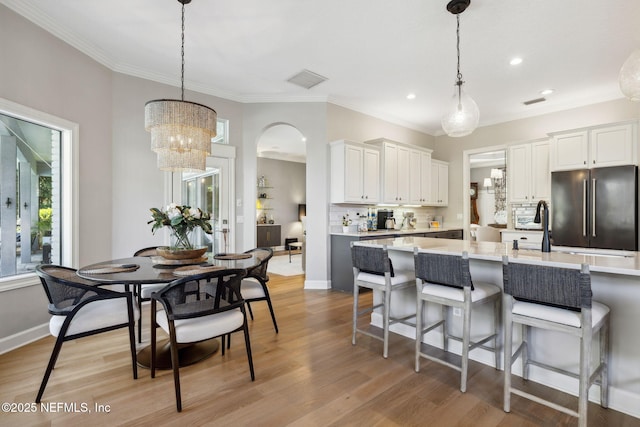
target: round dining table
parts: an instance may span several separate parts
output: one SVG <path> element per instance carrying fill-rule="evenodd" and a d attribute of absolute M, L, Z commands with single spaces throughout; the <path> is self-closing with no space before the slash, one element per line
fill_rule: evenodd
<path fill-rule="evenodd" d="M 100 262 L 82 267 L 77 272 L 78 277 L 104 284 L 120 284 L 125 285 L 125 290 L 131 292 L 134 287 L 135 292 L 139 299 L 142 285 L 157 284 L 164 284 L 183 277 L 173 273 L 179 268 L 187 266 L 183 262 L 166 260 L 158 256 L 151 257 L 130 257 Z M 249 270 L 259 265 L 269 252 L 260 250 L 245 254 L 218 254 L 214 256 L 209 255 L 206 260 L 195 265 L 204 266 L 220 266 L 232 269 L 242 269 Z M 197 343 L 179 345 L 179 363 L 181 367 L 196 363 L 211 356 L 219 350 L 219 343 L 216 338 Z M 156 355 L 156 369 L 172 369 L 170 345 L 169 338 L 158 343 Z M 141 349 L 137 355 L 138 366 L 150 368 L 151 349 L 150 345 Z"/>

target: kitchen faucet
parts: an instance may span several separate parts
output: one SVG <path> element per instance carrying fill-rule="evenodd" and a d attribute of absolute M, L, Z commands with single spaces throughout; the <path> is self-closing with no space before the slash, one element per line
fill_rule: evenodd
<path fill-rule="evenodd" d="M 543 236 L 541 248 L 541 252 L 550 252 L 551 247 L 550 243 L 549 230 L 549 219 L 548 221 L 549 214 L 548 205 L 546 201 L 540 200 L 537 205 L 535 214 L 534 223 L 541 223 L 541 219 L 540 215 L 541 207 L 545 208 L 544 209 L 543 214 L 544 218 L 543 229 Z"/>

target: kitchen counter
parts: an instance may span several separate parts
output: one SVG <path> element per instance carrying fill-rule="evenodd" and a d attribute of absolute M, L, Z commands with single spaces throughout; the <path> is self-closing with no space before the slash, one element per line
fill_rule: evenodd
<path fill-rule="evenodd" d="M 461 230 L 461 227 L 440 227 L 436 228 L 422 227 L 398 229 L 389 229 L 361 232 L 349 232 L 345 233 L 341 231 L 337 232 L 332 232 L 331 235 L 338 235 L 362 238 L 376 238 L 374 237 L 384 238 L 387 236 L 395 236 L 410 235 L 428 233 L 433 233 L 445 231 L 454 231 Z"/>
<path fill-rule="evenodd" d="M 640 252 L 602 250 L 586 248 L 552 247 L 552 252 L 542 254 L 537 243 L 521 245 L 519 250 L 512 250 L 512 243 L 481 242 L 415 237 L 398 237 L 400 238 L 359 241 L 357 245 L 385 244 L 395 269 L 413 268 L 413 249 L 417 247 L 424 250 L 460 254 L 465 250 L 469 254 L 471 275 L 474 281 L 486 281 L 502 287 L 502 256 L 506 256 L 533 264 L 567 267 L 575 267 L 583 263 L 589 264 L 594 299 L 607 305 L 611 308 L 610 349 L 610 407 L 640 419 L 640 341 L 637 328 L 640 323 Z M 541 361 L 578 372 L 579 343 L 577 339 L 551 331 L 533 330 L 530 341 L 537 344 L 534 350 Z M 531 367 L 529 379 L 577 396 L 577 382 L 565 376 Z M 415 313 L 415 288 L 395 292 L 392 298 L 391 311 L 397 316 Z M 488 305 L 473 311 L 472 333 L 479 336 L 491 330 L 493 315 Z M 469 354 L 475 360 L 493 366 L 493 354 L 482 349 L 476 349 Z M 415 340 L 415 328 L 397 323 L 390 330 Z M 425 342 L 432 346 L 442 348 L 442 337 L 439 330 L 426 335 Z M 459 334 L 461 329 L 461 318 L 454 315 L 449 318 L 453 334 Z M 430 321 L 438 320 L 441 311 L 430 306 L 427 315 Z M 371 315 L 371 324 L 381 327 L 382 322 L 380 313 L 376 312 Z M 449 346 L 450 350 L 459 354 L 462 350 L 458 342 L 452 341 Z M 520 343 L 520 330 L 516 328 L 514 332 L 514 343 Z M 512 371 L 517 374 L 522 371 L 519 360 Z M 591 400 L 597 402 L 600 394 L 594 389 Z M 374 292 L 374 303 L 380 302 L 380 293 Z"/>
<path fill-rule="evenodd" d="M 331 241 L 331 289 L 347 292 L 353 292 L 353 285 L 352 266 L 350 248 L 350 243 L 355 241 L 389 239 L 391 240 L 397 237 L 407 238 L 428 236 L 439 239 L 462 239 L 463 233 L 462 228 L 450 228 L 441 227 L 437 228 L 419 228 L 400 230 L 384 230 L 365 232 L 341 233 L 332 233 L 330 237 Z"/>

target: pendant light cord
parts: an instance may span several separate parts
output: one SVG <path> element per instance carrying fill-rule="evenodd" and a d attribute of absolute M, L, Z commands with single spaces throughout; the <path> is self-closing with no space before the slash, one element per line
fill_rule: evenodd
<path fill-rule="evenodd" d="M 184 39 L 185 29 L 185 5 L 186 4 L 182 3 L 182 16 L 181 39 L 181 100 L 184 101 L 184 68 L 185 64 L 184 57 L 184 43 L 185 37 Z"/>
<path fill-rule="evenodd" d="M 457 22 L 456 36 L 457 38 L 457 80 L 458 78 L 457 84 L 459 85 L 464 82 L 462 82 L 462 75 L 460 71 L 460 25 L 459 14 L 456 14 Z"/>

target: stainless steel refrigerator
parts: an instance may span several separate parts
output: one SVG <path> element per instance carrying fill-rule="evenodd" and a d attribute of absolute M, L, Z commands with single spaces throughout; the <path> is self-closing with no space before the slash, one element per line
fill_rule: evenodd
<path fill-rule="evenodd" d="M 552 172 L 552 197 L 551 201 L 552 243 L 559 246 L 586 247 L 638 251 L 638 187 L 637 166 L 619 166 L 614 167 Z"/>

